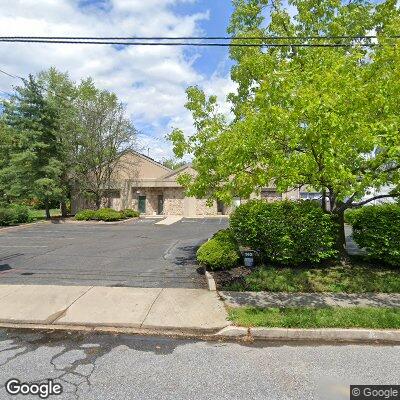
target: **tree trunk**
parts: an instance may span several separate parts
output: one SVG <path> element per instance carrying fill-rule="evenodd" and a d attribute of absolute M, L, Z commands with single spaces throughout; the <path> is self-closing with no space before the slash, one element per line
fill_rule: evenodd
<path fill-rule="evenodd" d="M 98 196 L 96 196 L 95 203 L 96 210 L 99 210 L 101 205 L 101 198 Z"/>
<path fill-rule="evenodd" d="M 64 218 L 68 216 L 68 212 L 66 202 L 64 201 L 62 201 L 60 205 L 61 212 L 61 216 Z"/>
<path fill-rule="evenodd" d="M 45 210 L 46 218 L 47 220 L 51 219 L 50 210 L 49 204 L 46 200 L 45 205 Z"/>
<path fill-rule="evenodd" d="M 344 211 L 340 210 L 338 210 L 334 212 L 335 219 L 338 225 L 338 232 L 336 244 L 336 247 L 342 260 L 347 260 L 348 256 L 346 249 L 345 223 L 344 220 Z"/>
<path fill-rule="evenodd" d="M 327 203 L 326 194 L 327 196 L 326 190 L 323 190 L 322 193 L 322 207 L 324 212 L 325 212 L 329 211 L 327 209 Z"/>

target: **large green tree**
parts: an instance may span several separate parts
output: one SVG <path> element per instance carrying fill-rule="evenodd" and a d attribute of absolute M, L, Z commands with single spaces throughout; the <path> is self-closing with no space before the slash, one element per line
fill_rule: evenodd
<path fill-rule="evenodd" d="M 60 147 L 57 138 L 57 132 L 59 128 L 59 118 L 56 110 L 45 98 L 41 89 L 33 77 L 29 76 L 24 85 L 16 88 L 16 94 L 8 101 L 4 101 L 4 121 L 8 128 L 8 134 L 12 136 L 10 145 L 8 147 L 8 160 L 1 172 L 2 180 L 5 184 L 4 191 L 8 198 L 15 201 L 22 200 L 37 199 L 45 205 L 46 217 L 50 218 L 50 204 L 54 201 L 60 200 L 62 196 L 62 189 L 60 179 L 62 168 L 62 164 L 59 157 Z"/>
<path fill-rule="evenodd" d="M 338 245 L 343 255 L 345 242 L 343 217 L 345 209 L 366 204 L 374 199 L 399 195 L 400 143 L 400 41 L 392 36 L 400 34 L 399 8 L 394 0 L 388 0 L 377 4 L 373 1 L 309 0 L 288 0 L 292 16 L 279 0 L 234 0 L 235 11 L 232 16 L 229 30 L 235 44 L 242 37 L 259 37 L 245 42 L 291 44 L 284 47 L 232 47 L 230 53 L 234 64 L 230 75 L 238 85 L 238 91 L 230 95 L 234 117 L 230 123 L 218 111 L 217 99 L 213 96 L 207 98 L 202 90 L 196 87 L 189 87 L 187 108 L 191 111 L 195 122 L 196 133 L 187 139 L 181 130 L 174 130 L 170 136 L 177 156 L 192 154 L 193 164 L 198 173 L 197 177 L 183 176 L 181 181 L 192 195 L 229 201 L 234 196 L 249 197 L 251 193 L 273 182 L 281 192 L 306 185 L 323 193 L 323 208 L 336 216 L 341 226 Z M 376 46 L 364 46 L 356 37 L 377 33 L 378 39 L 369 39 Z M 294 46 L 303 42 L 309 45 L 334 44 L 339 47 Z M 266 36 L 284 36 L 288 39 L 259 39 Z M 372 194 L 384 188 L 390 188 L 390 193 Z M 320 39 L 321 35 L 336 38 Z"/>
<path fill-rule="evenodd" d="M 44 94 L 46 99 L 57 112 L 59 120 L 59 125 L 56 134 L 59 147 L 59 158 L 62 167 L 61 174 L 62 197 L 61 200 L 61 213 L 64 218 L 68 212 L 66 202 L 71 197 L 71 188 L 73 184 L 74 171 L 77 161 L 77 154 L 79 147 L 80 128 L 78 120 L 79 110 L 76 104 L 78 93 L 77 87 L 74 81 L 70 78 L 68 73 L 59 71 L 53 67 L 48 70 L 40 72 L 37 77 L 38 83 L 45 90 Z"/>

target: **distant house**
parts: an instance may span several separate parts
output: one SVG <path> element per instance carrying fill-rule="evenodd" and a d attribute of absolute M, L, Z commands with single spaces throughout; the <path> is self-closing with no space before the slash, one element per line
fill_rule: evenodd
<path fill-rule="evenodd" d="M 119 210 L 127 208 L 132 208 L 139 211 L 143 215 L 181 215 L 187 217 L 196 217 L 229 214 L 235 206 L 241 203 L 241 199 L 234 199 L 233 204 L 228 206 L 215 201 L 209 207 L 205 199 L 198 199 L 186 196 L 184 188 L 176 181 L 181 173 L 197 174 L 189 163 L 176 170 L 172 170 L 149 157 L 134 151 L 123 152 L 116 164 L 109 187 L 104 188 L 104 198 L 101 205 Z M 306 196 L 299 190 L 294 190 L 281 195 L 273 188 L 266 188 L 261 191 L 261 195 L 253 198 L 262 198 L 268 201 L 274 201 L 284 198 L 296 200 Z M 80 195 L 74 195 L 72 199 L 72 214 L 81 209 L 94 207 Z"/>

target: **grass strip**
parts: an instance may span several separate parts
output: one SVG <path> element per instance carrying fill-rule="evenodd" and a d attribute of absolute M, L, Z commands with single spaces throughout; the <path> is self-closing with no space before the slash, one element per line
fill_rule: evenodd
<path fill-rule="evenodd" d="M 400 269 L 386 268 L 375 265 L 356 264 L 356 262 L 347 266 L 337 265 L 322 267 L 305 267 L 301 268 L 281 267 L 260 267 L 253 272 L 242 281 L 233 283 L 224 288 L 224 290 L 243 291 L 293 292 L 301 292 L 364 293 L 376 292 L 385 293 L 400 293 Z"/>
<path fill-rule="evenodd" d="M 231 308 L 229 311 L 229 319 L 239 326 L 252 327 L 305 328 L 359 328 L 382 329 L 400 329 L 400 309 L 396 308 L 378 308 L 374 307 L 360 308 L 289 308 L 261 308 L 245 307 L 243 308 Z"/>

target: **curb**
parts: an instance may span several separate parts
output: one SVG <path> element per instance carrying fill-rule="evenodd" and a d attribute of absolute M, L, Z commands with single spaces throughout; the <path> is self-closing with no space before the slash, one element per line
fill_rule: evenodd
<path fill-rule="evenodd" d="M 0 227 L 0 233 L 10 231 L 22 229 L 31 227 L 32 226 L 42 224 L 50 224 L 51 222 L 51 220 L 39 220 L 39 221 L 28 223 L 17 225 L 5 227 Z"/>
<path fill-rule="evenodd" d="M 215 280 L 214 279 L 211 273 L 207 271 L 205 271 L 205 275 L 207 282 L 209 292 L 210 291 L 217 291 L 216 286 Z"/>
<path fill-rule="evenodd" d="M 129 334 L 139 336 L 147 336 L 168 337 L 184 339 L 192 339 L 212 341 L 232 341 L 241 342 L 266 341 L 302 343 L 307 342 L 310 344 L 332 344 L 336 343 L 365 344 L 385 344 L 400 345 L 400 330 L 378 330 L 356 329 L 293 329 L 271 328 L 251 328 L 228 326 L 215 333 L 209 330 L 168 328 L 163 329 L 151 328 L 145 328 L 102 326 L 72 325 L 55 325 L 20 323 L 0 323 L 0 328 L 7 329 L 35 330 L 44 331 L 67 331 L 93 333 Z"/>
<path fill-rule="evenodd" d="M 0 323 L 0 329 L 26 330 L 33 331 L 44 331 L 48 332 L 55 331 L 68 332 L 99 333 L 122 334 L 128 334 L 138 336 L 147 336 L 168 337 L 180 339 L 192 339 L 212 341 L 229 340 L 231 339 L 228 337 L 222 337 L 215 334 L 215 330 L 213 331 L 205 329 L 204 331 L 200 329 L 183 329 L 167 328 L 163 329 L 147 328 L 140 328 L 117 326 L 99 326 L 77 325 L 54 325 L 40 324 L 18 323 Z"/>
<path fill-rule="evenodd" d="M 383 342 L 400 344 L 400 330 L 384 330 L 362 329 L 339 329 L 335 328 L 329 329 L 296 329 L 274 328 L 250 328 L 230 326 L 219 331 L 216 335 L 220 337 L 231 338 L 248 338 L 256 340 L 271 340 L 294 341 L 346 342 L 359 343 L 372 343 Z"/>
<path fill-rule="evenodd" d="M 73 219 L 61 220 L 56 223 L 61 224 L 71 224 L 92 225 L 94 226 L 99 225 L 117 225 L 127 223 L 136 220 L 141 219 L 138 217 L 135 217 L 127 219 L 118 221 L 112 221 L 108 222 L 104 221 L 97 221 L 93 220 L 89 221 L 78 221 Z"/>

